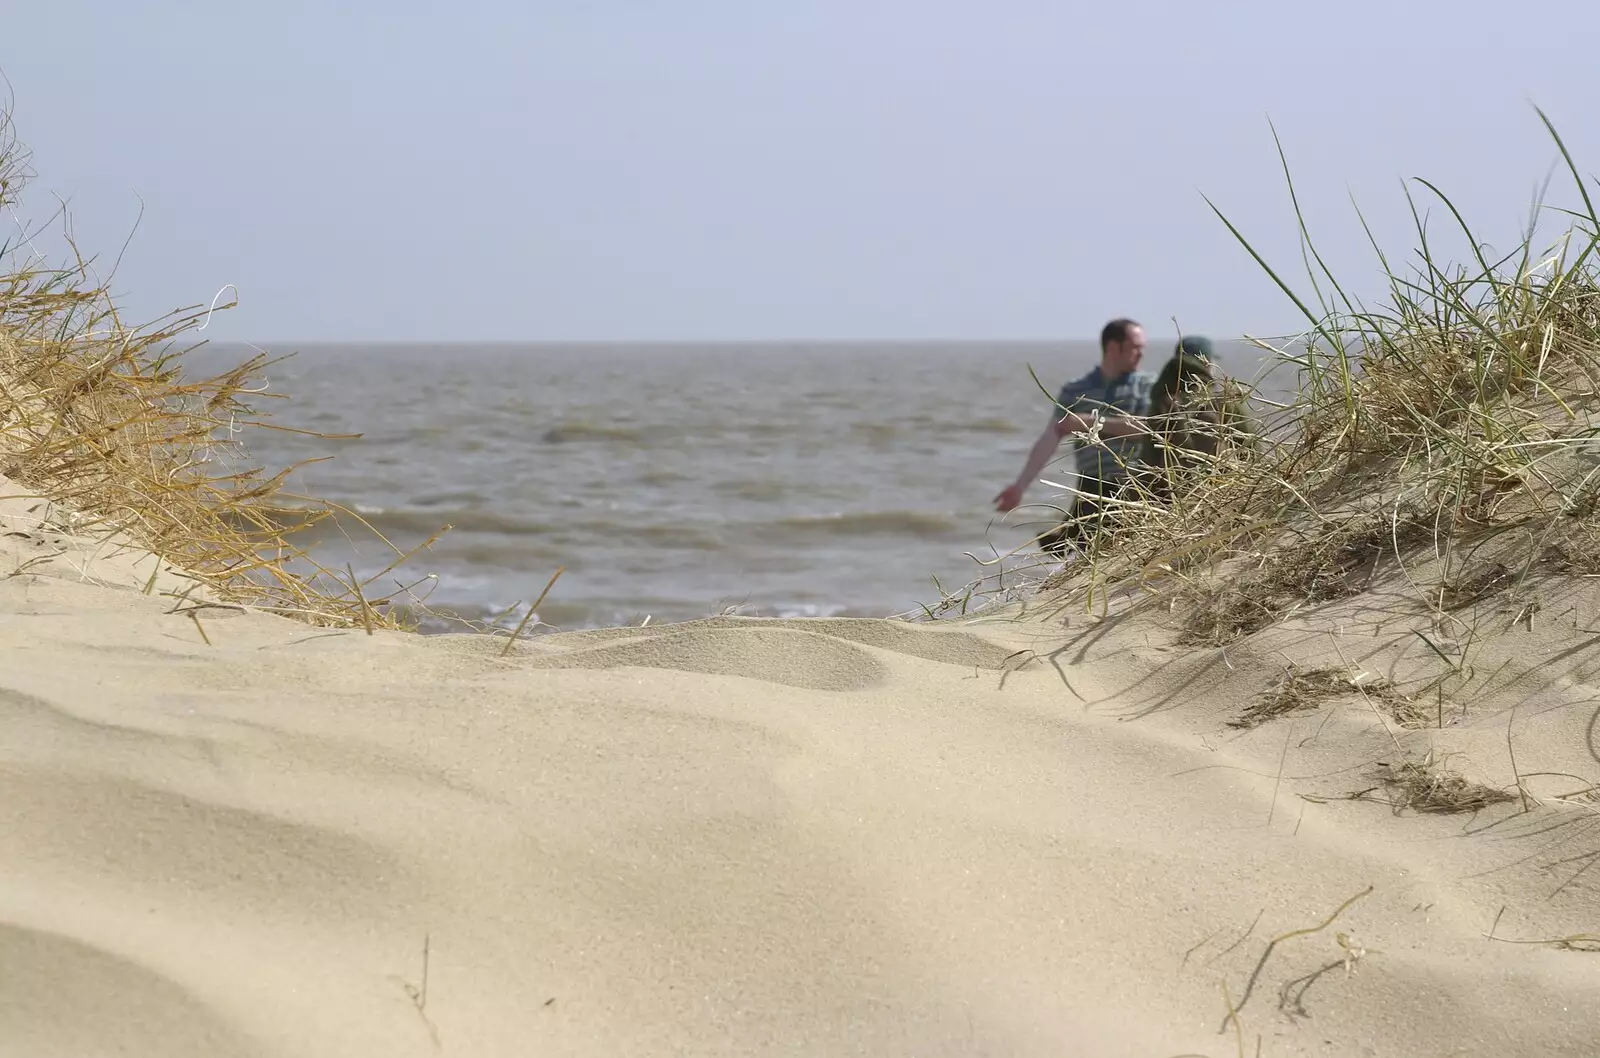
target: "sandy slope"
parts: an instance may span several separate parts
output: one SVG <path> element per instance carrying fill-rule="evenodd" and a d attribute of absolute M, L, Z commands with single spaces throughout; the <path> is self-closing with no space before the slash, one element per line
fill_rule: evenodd
<path fill-rule="evenodd" d="M 1 500 L 0 551 L 0 574 L 58 550 L 0 586 L 0 1055 L 243 1055 L 1225 1055 L 1238 1053 L 1222 987 L 1239 1003 L 1244 1052 L 1268 1055 L 1584 1055 L 1600 1042 L 1600 955 L 1520 942 L 1600 930 L 1600 818 L 1582 799 L 1553 800 L 1600 777 L 1594 742 L 1597 595 L 1549 593 L 1532 630 L 1503 635 L 1473 662 L 1497 673 L 1492 689 L 1441 732 L 1391 730 L 1358 695 L 1244 732 L 1226 723 L 1292 659 L 1418 673 L 1439 662 L 1401 626 L 1407 600 L 1373 595 L 1226 651 L 1178 649 L 1154 619 L 1033 618 L 934 628 L 870 621 L 759 622 L 735 619 L 543 638 L 501 660 L 497 641 L 322 631 L 268 615 L 213 608 L 199 613 L 211 645 L 174 605 L 175 574 L 144 594 L 151 562 L 36 525 L 42 510 Z M 1518 767 L 1546 803 L 1451 816 L 1400 814 L 1374 801 L 1308 801 L 1372 787 L 1371 762 L 1435 744 L 1470 776 L 1510 784 L 1509 729 Z M 1317 923 L 1369 886 L 1329 930 L 1281 942 L 1248 986 L 1271 937 Z M 1326 968 L 1295 999 L 1284 984 Z"/>

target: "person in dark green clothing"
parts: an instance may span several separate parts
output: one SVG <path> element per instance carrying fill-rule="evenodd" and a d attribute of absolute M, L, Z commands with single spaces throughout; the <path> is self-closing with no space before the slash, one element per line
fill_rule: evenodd
<path fill-rule="evenodd" d="M 1158 493 L 1169 496 L 1176 476 L 1199 468 L 1218 455 L 1224 445 L 1253 447 L 1258 430 L 1236 385 L 1216 372 L 1213 342 L 1202 336 L 1184 336 L 1152 388 L 1142 464 L 1152 472 Z"/>

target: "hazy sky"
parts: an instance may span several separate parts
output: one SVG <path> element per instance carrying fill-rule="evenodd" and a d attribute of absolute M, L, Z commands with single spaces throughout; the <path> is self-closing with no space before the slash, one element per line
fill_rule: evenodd
<path fill-rule="evenodd" d="M 1496 244 L 1512 240 L 1556 154 L 1531 105 L 1551 113 L 1587 174 L 1600 169 L 1592 42 L 1600 31 L 1600 4 L 1554 0 L 1522 14 L 1482 0 L 1185 3 L 892 0 L 600 0 L 221 4 L 52 0 L 6 11 L 0 51 L 18 129 L 38 171 L 23 212 L 48 215 L 55 193 L 70 199 L 78 241 L 110 263 L 144 205 L 146 212 L 115 281 L 130 315 L 143 320 L 236 284 L 242 304 L 213 321 L 211 336 L 257 340 L 426 339 L 1087 338 L 1112 314 L 1136 315 L 1152 332 L 1279 333 L 1299 326 L 1293 311 L 1203 202 L 1206 192 L 1278 263 L 1301 275 L 1293 221 L 1267 119 L 1282 136 L 1313 231 L 1352 287 L 1375 291 L 1374 264 L 1348 198 L 1353 193 L 1391 251 L 1412 247 L 1400 179 L 1421 174 L 1440 184 Z M 1553 198 L 1568 205 L 1571 185 L 1556 180 Z"/>

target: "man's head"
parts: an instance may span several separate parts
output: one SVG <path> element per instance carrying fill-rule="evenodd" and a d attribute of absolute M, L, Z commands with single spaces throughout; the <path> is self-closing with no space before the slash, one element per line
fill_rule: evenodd
<path fill-rule="evenodd" d="M 1101 372 L 1109 378 L 1115 378 L 1137 369 L 1142 359 L 1145 345 L 1145 337 L 1142 327 L 1135 321 L 1123 318 L 1111 321 L 1102 329 L 1100 341 L 1102 353 Z"/>

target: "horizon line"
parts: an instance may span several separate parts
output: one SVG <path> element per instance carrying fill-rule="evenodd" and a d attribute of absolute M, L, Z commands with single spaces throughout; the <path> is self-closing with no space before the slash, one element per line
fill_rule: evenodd
<path fill-rule="evenodd" d="M 1013 337 L 789 338 L 775 337 L 725 338 L 324 338 L 268 339 L 238 338 L 198 338 L 200 342 L 217 345 L 249 345 L 267 348 L 293 346 L 400 346 L 413 347 L 435 345 L 470 346 L 651 346 L 664 347 L 687 346 L 770 346 L 807 347 L 821 346 L 1004 345 L 1098 344 L 1098 334 L 1084 337 Z M 1252 339 L 1278 341 L 1283 339 L 1260 336 L 1212 336 L 1212 340 L 1251 345 Z M 188 336 L 174 335 L 172 341 L 180 341 Z"/>

